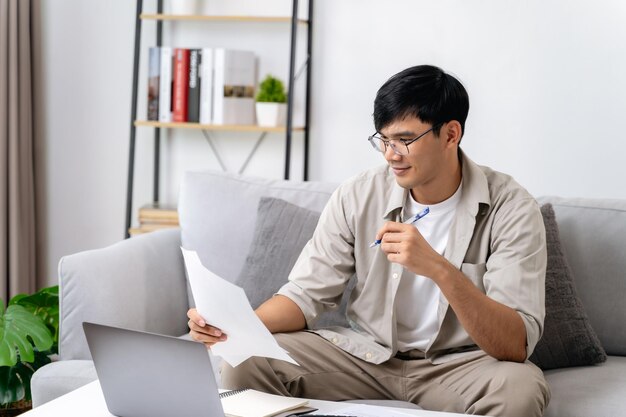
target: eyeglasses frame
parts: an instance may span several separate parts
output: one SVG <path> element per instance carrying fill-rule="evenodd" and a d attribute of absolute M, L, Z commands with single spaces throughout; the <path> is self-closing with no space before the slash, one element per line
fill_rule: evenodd
<path fill-rule="evenodd" d="M 412 139 L 398 139 L 386 140 L 376 134 L 380 135 L 380 132 L 377 131 L 373 134 L 368 137 L 368 140 L 375 150 L 384 154 L 389 146 L 393 150 L 396 155 L 404 156 L 409 154 L 409 145 L 415 142 L 438 127 L 446 123 L 447 122 L 441 122 L 434 124 L 427 130 L 416 137 Z M 396 147 L 392 145 L 392 141 L 400 142 L 404 144 L 406 148 L 406 154 L 399 153 Z M 376 139 L 385 144 L 385 150 L 380 150 L 373 141 Z"/>

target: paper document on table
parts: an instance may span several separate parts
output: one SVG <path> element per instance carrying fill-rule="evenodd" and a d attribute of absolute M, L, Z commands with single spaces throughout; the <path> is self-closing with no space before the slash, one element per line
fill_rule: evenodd
<path fill-rule="evenodd" d="M 356 404 L 334 410 L 322 412 L 322 411 L 307 414 L 312 417 L 318 414 L 324 415 L 343 416 L 373 417 L 408 417 L 417 415 L 411 413 L 398 411 L 388 407 L 376 406 L 361 404 Z"/>
<path fill-rule="evenodd" d="M 211 347 L 212 353 L 221 357 L 233 367 L 253 356 L 265 357 L 283 360 L 298 365 L 278 344 L 269 331 L 254 312 L 247 298 L 243 289 L 221 278 L 204 267 L 195 251 L 187 250 L 181 247 L 193 296 L 198 313 L 211 325 L 220 329 L 228 336 L 226 341 L 217 343 Z"/>

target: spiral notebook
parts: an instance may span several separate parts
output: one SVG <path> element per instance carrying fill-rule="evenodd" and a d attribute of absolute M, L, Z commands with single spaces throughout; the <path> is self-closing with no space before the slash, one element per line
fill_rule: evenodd
<path fill-rule="evenodd" d="M 271 417 L 287 411 L 293 410 L 308 405 L 308 400 L 297 398 L 280 396 L 266 393 L 250 389 L 239 390 L 223 392 L 220 396 L 225 415 L 228 417 Z"/>

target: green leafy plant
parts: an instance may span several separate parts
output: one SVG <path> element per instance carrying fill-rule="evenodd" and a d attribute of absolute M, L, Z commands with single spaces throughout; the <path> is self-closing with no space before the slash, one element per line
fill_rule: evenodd
<path fill-rule="evenodd" d="M 256 97 L 256 101 L 259 102 L 285 103 L 287 100 L 287 98 L 283 82 L 277 78 L 276 78 L 271 75 L 267 75 L 265 79 L 261 83 Z"/>
<path fill-rule="evenodd" d="M 35 371 L 46 364 L 51 362 L 49 356 L 58 352 L 59 307 L 58 298 L 58 286 L 43 289 L 31 295 L 19 294 L 12 298 L 5 310 L 4 303 L 0 303 L 0 407 L 9 408 L 16 402 L 31 402 L 30 380 Z"/>

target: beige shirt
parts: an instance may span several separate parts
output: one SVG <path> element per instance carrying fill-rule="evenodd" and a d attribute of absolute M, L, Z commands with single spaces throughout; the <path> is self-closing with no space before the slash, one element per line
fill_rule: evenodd
<path fill-rule="evenodd" d="M 404 267 L 388 261 L 383 251 L 368 247 L 386 220 L 401 221 L 403 207 L 408 191 L 398 186 L 390 168 L 386 165 L 365 172 L 342 184 L 334 193 L 322 213 L 313 237 L 304 248 L 289 277 L 289 281 L 278 292 L 292 299 L 303 311 L 308 326 L 312 327 L 321 312 L 337 308 L 349 279 L 356 274 L 357 281 L 346 310 L 351 328 L 336 327 L 314 331 L 349 353 L 371 363 L 382 363 L 397 354 L 396 311 L 403 307 L 394 302 Z M 445 257 L 458 268 L 487 296 L 517 311 L 525 325 L 527 336 L 527 357 L 531 354 L 543 331 L 545 289 L 546 255 L 545 229 L 538 205 L 534 198 L 509 176 L 475 164 L 461 152 L 463 191 L 445 251 Z M 438 305 L 438 331 L 425 351 L 425 357 L 435 363 L 444 362 L 463 352 L 479 349 L 459 322 L 442 293 Z"/>

